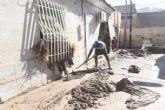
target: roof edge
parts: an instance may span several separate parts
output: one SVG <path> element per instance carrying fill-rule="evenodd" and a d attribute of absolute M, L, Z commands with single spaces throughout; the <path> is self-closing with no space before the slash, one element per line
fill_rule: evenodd
<path fill-rule="evenodd" d="M 116 9 L 110 5 L 104 0 L 83 0 L 86 1 L 90 3 L 103 10 L 110 14 L 115 11 L 116 11 Z"/>

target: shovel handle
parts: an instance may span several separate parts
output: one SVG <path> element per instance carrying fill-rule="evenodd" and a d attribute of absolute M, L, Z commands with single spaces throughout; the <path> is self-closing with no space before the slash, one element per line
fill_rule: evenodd
<path fill-rule="evenodd" d="M 76 69 L 80 68 L 80 67 L 86 63 L 86 62 L 90 60 L 95 56 L 91 57 L 90 59 L 85 60 L 82 64 L 75 68 Z"/>

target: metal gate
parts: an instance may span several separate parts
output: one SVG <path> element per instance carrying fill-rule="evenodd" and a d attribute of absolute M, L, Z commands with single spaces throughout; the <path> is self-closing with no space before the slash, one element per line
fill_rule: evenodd
<path fill-rule="evenodd" d="M 38 12 L 39 21 L 40 29 L 43 35 L 43 40 L 47 42 L 48 46 L 48 53 L 47 51 L 48 60 L 49 64 L 53 64 L 56 62 L 62 61 L 65 60 L 71 55 L 70 44 L 66 34 L 66 13 L 65 8 L 63 5 L 56 3 L 52 0 L 35 0 L 36 5 Z"/>

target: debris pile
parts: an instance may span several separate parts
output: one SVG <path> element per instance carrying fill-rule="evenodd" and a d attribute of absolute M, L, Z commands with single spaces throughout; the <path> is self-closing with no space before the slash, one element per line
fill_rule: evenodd
<path fill-rule="evenodd" d="M 119 91 L 123 91 L 124 89 L 124 91 L 130 86 L 131 86 L 135 85 L 126 78 L 124 78 L 116 84 L 116 90 Z"/>
<path fill-rule="evenodd" d="M 155 54 L 164 54 L 165 52 L 165 48 L 158 47 L 154 46 L 152 46 L 144 48 L 150 52 L 150 53 Z"/>
<path fill-rule="evenodd" d="M 146 57 L 148 53 L 147 50 L 141 49 L 132 49 L 128 51 L 134 55 L 134 56 L 141 57 Z"/>
<path fill-rule="evenodd" d="M 139 87 L 139 90 L 141 90 L 140 94 L 137 94 L 138 97 L 134 97 L 133 99 L 133 97 L 127 100 L 126 99 L 127 108 L 132 109 L 136 109 L 137 108 L 146 106 L 152 103 L 153 103 L 159 99 L 160 95 L 157 93 L 151 90 L 144 88 Z"/>
<path fill-rule="evenodd" d="M 125 101 L 127 108 L 132 109 L 145 106 L 156 101 L 160 96 L 159 94 L 152 91 L 148 89 L 143 88 L 136 85 L 130 81 L 126 78 L 125 78 L 120 81 L 116 83 L 110 81 L 110 74 L 96 73 L 89 78 L 89 79 L 83 82 L 78 86 L 74 88 L 70 91 L 66 93 L 66 91 L 64 91 L 58 94 L 59 95 L 52 96 L 43 100 L 42 101 L 37 107 L 43 110 L 47 110 L 60 109 L 57 107 L 56 109 L 56 104 L 60 103 L 66 105 L 64 106 L 65 110 L 80 110 L 87 109 L 93 107 L 97 107 L 99 103 L 99 98 L 105 98 L 109 96 L 111 94 L 110 93 L 118 91 L 123 91 L 130 94 L 130 96 L 132 97 Z"/>
<path fill-rule="evenodd" d="M 143 107 L 149 104 L 153 103 L 158 100 L 158 99 L 160 96 L 159 94 L 148 89 L 144 88 L 141 87 L 136 85 L 131 82 L 126 78 L 123 79 L 116 84 L 116 90 L 119 91 L 123 91 L 128 93 L 131 94 L 131 98 L 127 100 L 126 99 L 127 108 L 131 109 L 135 109 L 139 107 Z M 133 97 L 133 95 L 135 96 L 137 97 Z"/>
<path fill-rule="evenodd" d="M 136 65 L 133 65 L 129 66 L 128 72 L 133 73 L 139 73 L 141 69 L 137 66 Z"/>
<path fill-rule="evenodd" d="M 134 57 L 145 57 L 149 54 L 147 50 L 143 49 L 129 49 L 131 50 L 125 49 L 123 49 L 119 51 L 119 56 L 125 57 L 129 56 Z"/>
<path fill-rule="evenodd" d="M 89 107 L 92 107 L 96 105 L 97 103 L 98 98 L 107 97 L 111 92 L 116 91 L 115 88 L 115 87 L 114 83 L 110 82 L 109 79 L 110 75 L 108 74 L 95 73 L 95 75 L 88 80 L 84 82 L 81 83 L 80 86 L 77 87 L 71 90 L 71 94 L 72 98 L 68 102 L 73 109 L 73 110 L 77 110 L 86 109 Z"/>

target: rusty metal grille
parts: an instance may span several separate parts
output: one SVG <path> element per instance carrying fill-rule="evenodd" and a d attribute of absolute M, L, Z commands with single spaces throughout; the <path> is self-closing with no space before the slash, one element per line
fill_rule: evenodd
<path fill-rule="evenodd" d="M 38 11 L 39 23 L 41 31 L 43 35 L 43 40 L 45 40 L 48 44 L 48 61 L 50 64 L 54 64 L 53 63 L 65 60 L 69 57 L 71 53 L 70 50 L 70 44 L 67 36 L 66 35 L 66 11 L 64 6 L 60 4 L 56 3 L 52 0 L 35 0 L 36 6 Z"/>

